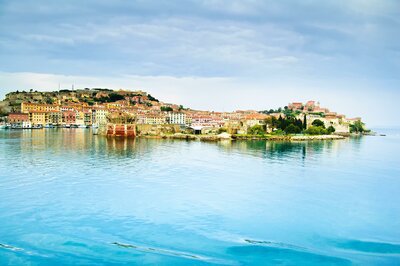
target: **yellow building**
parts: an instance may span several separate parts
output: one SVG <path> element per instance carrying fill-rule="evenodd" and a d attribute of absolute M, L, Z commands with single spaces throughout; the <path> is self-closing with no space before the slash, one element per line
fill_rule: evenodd
<path fill-rule="evenodd" d="M 33 127 L 34 126 L 42 126 L 46 125 L 46 119 L 47 113 L 42 111 L 32 111 L 34 112 L 29 112 L 29 119 Z"/>
<path fill-rule="evenodd" d="M 166 124 L 166 117 L 161 115 L 146 115 L 144 118 L 144 124 L 155 124 L 157 125 Z"/>
<path fill-rule="evenodd" d="M 46 124 L 53 125 L 61 125 L 62 123 L 62 113 L 58 111 L 49 111 L 51 112 L 46 112 Z"/>
<path fill-rule="evenodd" d="M 48 104 L 44 104 L 28 103 L 24 102 L 22 103 L 21 104 L 21 112 L 23 113 L 34 112 L 38 111 L 41 112 L 60 111 L 60 106 L 58 105 Z"/>

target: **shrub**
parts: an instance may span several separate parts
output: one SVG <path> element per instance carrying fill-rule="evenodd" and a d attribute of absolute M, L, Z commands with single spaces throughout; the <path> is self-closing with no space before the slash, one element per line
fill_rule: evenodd
<path fill-rule="evenodd" d="M 160 110 L 164 112 L 169 112 L 173 111 L 173 108 L 172 108 L 168 106 L 162 106 L 161 105 Z"/>
<path fill-rule="evenodd" d="M 290 124 L 290 125 L 286 127 L 285 132 L 288 134 L 297 134 L 301 132 L 301 131 L 300 127 L 293 125 L 295 124 Z"/>
<path fill-rule="evenodd" d="M 336 131 L 334 127 L 333 126 L 329 126 L 327 129 L 328 133 L 331 134 L 335 132 Z"/>
<path fill-rule="evenodd" d="M 248 134 L 253 135 L 263 135 L 265 132 L 264 128 L 262 128 L 264 127 L 260 125 L 256 125 L 254 126 L 249 128 L 248 130 Z"/>
<path fill-rule="evenodd" d="M 312 124 L 312 125 L 317 127 L 321 127 L 325 128 L 325 126 L 324 122 L 319 119 L 317 119 L 313 121 Z"/>
<path fill-rule="evenodd" d="M 366 131 L 364 127 L 364 123 L 363 123 L 359 120 L 357 121 L 355 121 L 353 125 L 352 123 L 350 126 L 350 132 L 353 133 L 361 133 Z"/>
<path fill-rule="evenodd" d="M 323 135 L 328 134 L 327 128 L 326 130 L 324 127 L 318 126 L 311 126 L 306 130 L 305 129 L 304 133 L 312 135 Z"/>
<path fill-rule="evenodd" d="M 109 101 L 111 102 L 115 102 L 119 100 L 123 100 L 124 98 L 125 97 L 121 95 L 116 93 L 110 93 L 109 96 Z"/>
<path fill-rule="evenodd" d="M 226 128 L 219 128 L 218 130 L 218 134 L 220 134 L 228 131 L 227 130 Z"/>
<path fill-rule="evenodd" d="M 273 130 L 272 135 L 285 135 L 285 132 L 283 131 L 284 130 L 278 129 L 274 131 Z"/>

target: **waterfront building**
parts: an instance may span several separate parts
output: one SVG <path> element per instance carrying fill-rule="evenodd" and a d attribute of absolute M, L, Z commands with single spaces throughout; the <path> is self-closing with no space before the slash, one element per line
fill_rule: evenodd
<path fill-rule="evenodd" d="M 46 124 L 46 116 L 47 112 L 43 111 L 32 111 L 30 112 L 29 113 L 29 120 L 31 123 L 33 127 L 38 126 L 45 126 Z"/>
<path fill-rule="evenodd" d="M 144 117 L 144 124 L 148 124 L 159 125 L 166 124 L 166 119 L 165 115 L 159 114 L 149 114 Z"/>
<path fill-rule="evenodd" d="M 248 127 L 252 127 L 256 125 L 266 125 L 266 124 L 265 120 L 269 117 L 268 115 L 257 113 L 253 113 L 255 114 L 250 114 L 246 116 L 245 117 L 245 123 Z"/>
<path fill-rule="evenodd" d="M 80 126 L 85 126 L 84 113 L 85 112 L 80 111 L 78 112 L 76 112 L 75 123 L 75 125 Z"/>
<path fill-rule="evenodd" d="M 10 113 L 8 116 L 8 122 L 11 126 L 13 128 L 30 128 L 31 126 L 31 124 L 29 120 L 29 114 L 25 113 Z"/>
<path fill-rule="evenodd" d="M 169 112 L 167 115 L 167 123 L 172 124 L 185 125 L 186 123 L 186 114 L 181 112 Z"/>
<path fill-rule="evenodd" d="M 62 124 L 62 112 L 58 111 L 51 111 L 46 113 L 46 124 L 57 126 Z"/>
<path fill-rule="evenodd" d="M 98 126 L 103 125 L 103 126 L 107 124 L 107 116 L 109 112 L 104 106 L 96 106 L 98 107 L 94 107 L 92 111 L 92 123 L 98 125 Z"/>
<path fill-rule="evenodd" d="M 76 123 L 76 112 L 71 111 L 67 111 L 62 113 L 62 124 L 68 126 L 75 125 Z"/>
<path fill-rule="evenodd" d="M 84 124 L 87 126 L 91 126 L 92 124 L 92 112 L 90 111 L 85 111 L 84 114 Z"/>
<path fill-rule="evenodd" d="M 42 112 L 56 111 L 60 111 L 60 106 L 55 104 L 44 104 L 30 103 L 22 102 L 21 105 L 21 111 L 22 113 L 35 112 L 37 111 Z"/>

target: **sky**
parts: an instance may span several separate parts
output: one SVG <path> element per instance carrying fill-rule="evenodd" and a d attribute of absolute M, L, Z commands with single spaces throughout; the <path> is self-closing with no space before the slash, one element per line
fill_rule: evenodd
<path fill-rule="evenodd" d="M 41 90 L 54 90 L 60 88 L 77 88 L 96 87 L 118 89 L 144 90 L 163 101 L 176 103 L 196 109 L 223 111 L 246 109 L 264 110 L 284 106 L 293 101 L 315 100 L 334 111 L 345 114 L 349 117 L 360 116 L 369 126 L 400 126 L 400 121 L 397 111 L 400 98 L 400 0 L 332 0 L 322 1 L 216 0 L 158 1 L 136 0 L 127 1 L 117 0 L 60 1 L 44 0 L 0 0 L 0 99 L 9 91 L 34 89 Z"/>

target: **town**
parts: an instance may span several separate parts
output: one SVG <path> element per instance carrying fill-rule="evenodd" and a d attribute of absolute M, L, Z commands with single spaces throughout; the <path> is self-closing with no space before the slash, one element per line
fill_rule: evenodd
<path fill-rule="evenodd" d="M 5 98 L 0 104 L 0 124 L 2 128 L 19 129 L 34 129 L 60 127 L 67 128 L 89 128 L 98 129 L 108 135 L 121 135 L 144 136 L 157 136 L 180 133 L 204 135 L 205 134 L 229 134 L 239 136 L 263 136 L 268 134 L 277 135 L 302 134 L 313 135 L 347 135 L 351 133 L 361 133 L 366 131 L 365 127 L 360 118 L 348 118 L 344 115 L 333 112 L 326 108 L 321 107 L 317 101 L 309 101 L 305 103 L 293 102 L 282 108 L 261 111 L 251 110 L 239 110 L 231 112 L 221 112 L 194 110 L 177 104 L 165 103 L 160 101 L 144 91 L 115 90 L 97 88 L 87 89 L 63 90 L 48 92 L 28 91 L 7 93 Z M 133 131 L 128 133 L 129 128 Z"/>

